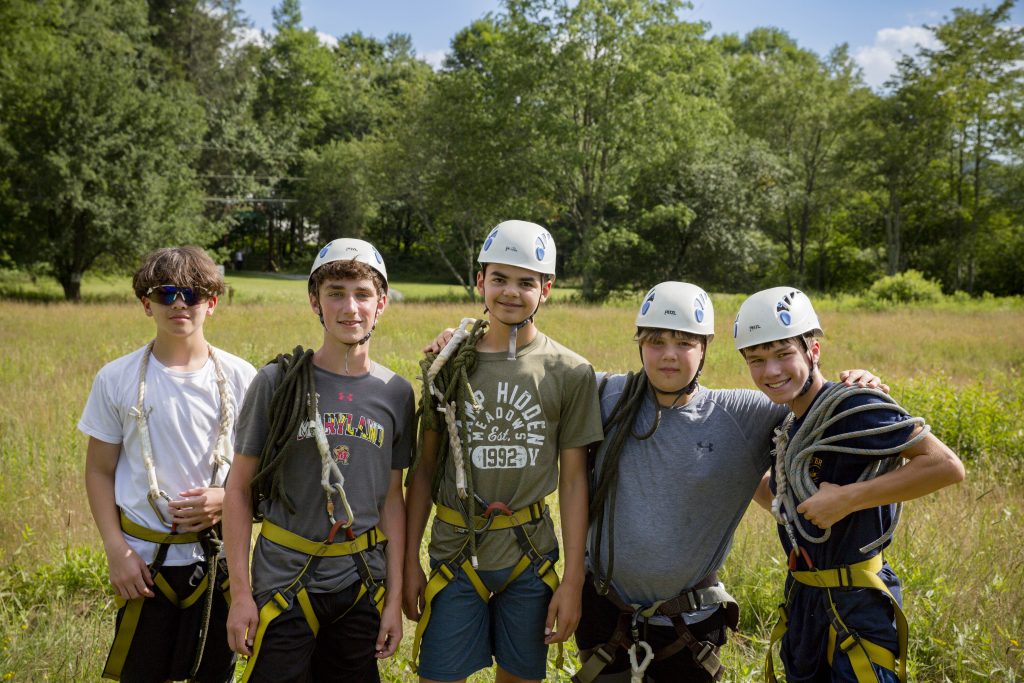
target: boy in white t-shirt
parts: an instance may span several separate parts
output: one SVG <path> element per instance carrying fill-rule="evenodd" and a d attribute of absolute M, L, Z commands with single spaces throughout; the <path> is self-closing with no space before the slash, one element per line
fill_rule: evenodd
<path fill-rule="evenodd" d="M 234 417 L 255 370 L 248 362 L 211 346 L 204 337 L 203 324 L 214 312 L 225 282 L 213 260 L 199 247 L 160 248 L 148 255 L 133 278 L 133 289 L 156 326 L 156 338 L 145 346 L 104 366 L 96 377 L 78 428 L 89 436 L 85 470 L 86 489 L 92 513 L 102 538 L 118 606 L 116 634 L 102 677 L 127 681 L 193 680 L 215 682 L 231 680 L 235 661 L 226 641 L 226 574 L 218 561 L 220 544 L 216 532 L 222 509 L 223 485 L 233 452 Z"/>

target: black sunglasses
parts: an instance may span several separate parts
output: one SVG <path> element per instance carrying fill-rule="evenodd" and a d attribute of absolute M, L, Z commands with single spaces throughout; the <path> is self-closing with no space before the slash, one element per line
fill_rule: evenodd
<path fill-rule="evenodd" d="M 173 285 L 162 285 L 152 287 L 147 290 L 146 295 L 156 302 L 166 306 L 171 306 L 179 295 L 179 293 L 185 305 L 190 307 L 199 303 L 205 298 L 204 294 L 201 290 L 188 287 L 180 287 Z"/>

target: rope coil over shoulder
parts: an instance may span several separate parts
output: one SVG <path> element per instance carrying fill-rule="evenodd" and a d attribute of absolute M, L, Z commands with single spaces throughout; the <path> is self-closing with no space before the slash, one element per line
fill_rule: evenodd
<path fill-rule="evenodd" d="M 797 506 L 819 490 L 811 474 L 811 462 L 818 452 L 872 456 L 876 459 L 865 467 L 856 481 L 867 481 L 896 469 L 904 464 L 901 453 L 924 438 L 931 431 L 923 418 L 911 416 L 885 393 L 872 389 L 838 384 L 827 388 L 807 413 L 802 424 L 791 438 L 787 435 L 795 417 L 792 412 L 775 432 L 775 461 L 776 494 L 772 503 L 772 512 L 790 540 L 789 571 L 797 584 L 826 590 L 829 606 L 829 660 L 830 666 L 836 642 L 849 657 L 859 683 L 876 682 L 872 664 L 897 672 L 900 681 L 906 681 L 908 625 L 901 608 L 885 584 L 878 576 L 884 562 L 880 552 L 856 564 L 834 568 L 814 568 L 806 550 L 799 545 L 798 536 L 813 545 L 823 543 L 831 538 L 830 528 L 819 535 L 810 534 L 797 520 Z M 845 587 L 872 588 L 888 597 L 895 613 L 899 653 L 895 655 L 885 648 L 865 640 L 845 626 L 833 601 L 832 589 Z M 825 431 L 845 418 L 872 410 L 895 411 L 908 419 L 876 427 L 824 437 Z M 869 449 L 838 445 L 842 441 L 892 433 L 909 427 L 920 428 L 900 445 L 882 449 Z M 793 588 L 779 609 L 780 617 L 772 632 L 766 662 L 766 681 L 776 682 L 772 653 L 775 643 L 781 640 L 787 629 L 787 611 Z M 891 539 L 899 520 L 903 504 L 898 503 L 890 525 L 879 538 L 859 549 L 862 554 L 869 555 Z M 841 410 L 842 402 L 856 395 L 871 395 L 881 400 Z M 798 560 L 803 558 L 807 571 L 797 571 Z"/>

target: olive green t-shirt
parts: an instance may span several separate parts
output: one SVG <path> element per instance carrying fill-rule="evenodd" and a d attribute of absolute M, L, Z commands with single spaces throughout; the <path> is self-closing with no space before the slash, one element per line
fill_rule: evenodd
<path fill-rule="evenodd" d="M 594 371 L 585 359 L 539 332 L 534 340 L 518 350 L 516 360 L 508 360 L 506 352 L 479 352 L 477 368 L 468 379 L 484 412 L 475 416 L 470 405 L 460 411 L 460 419 L 469 419 L 469 442 L 463 445 L 466 467 L 472 466 L 473 491 L 488 503 L 501 502 L 514 510 L 526 507 L 556 491 L 558 482 L 558 454 L 561 449 L 585 446 L 603 438 Z M 522 554 L 512 529 L 488 531 L 480 535 L 477 551 L 480 570 L 494 570 L 514 566 Z M 454 557 L 466 541 L 466 535 L 451 525 L 434 519 L 429 552 L 431 558 L 442 560 Z M 543 520 L 525 526 L 538 552 L 547 553 L 557 547 L 552 521 L 546 511 Z M 461 510 L 456 491 L 454 458 L 449 458 L 438 498 L 440 503 L 456 510 Z M 437 412 L 435 420 L 427 417 L 432 428 L 444 429 L 443 418 Z"/>

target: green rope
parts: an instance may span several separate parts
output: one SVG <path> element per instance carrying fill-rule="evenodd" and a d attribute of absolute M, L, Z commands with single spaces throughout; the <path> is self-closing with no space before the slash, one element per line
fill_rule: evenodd
<path fill-rule="evenodd" d="M 627 441 L 631 437 L 639 441 L 649 439 L 656 431 L 661 419 L 661 411 L 655 396 L 655 420 L 645 433 L 636 433 L 637 422 L 643 403 L 653 392 L 645 372 L 628 373 L 622 391 L 604 426 L 605 438 L 597 450 L 595 460 L 603 456 L 602 466 L 595 479 L 589 511 L 590 524 L 595 528 L 593 557 L 595 582 L 599 592 L 606 592 L 614 571 L 614 529 L 619 463 Z M 601 550 L 605 520 L 607 509 L 608 543 L 608 572 L 603 572 L 601 566 Z"/>
<path fill-rule="evenodd" d="M 258 470 L 251 483 L 254 518 L 261 519 L 259 512 L 260 503 L 267 499 L 281 502 L 291 514 L 295 514 L 295 508 L 286 491 L 283 465 L 285 458 L 280 456 L 285 446 L 296 434 L 304 421 L 310 419 L 310 403 L 308 399 L 310 392 L 315 392 L 315 381 L 312 349 L 305 350 L 297 345 L 291 355 L 280 354 L 273 362 L 279 365 L 279 377 L 271 399 L 269 412 L 270 424 L 266 440 L 259 457 Z"/>

